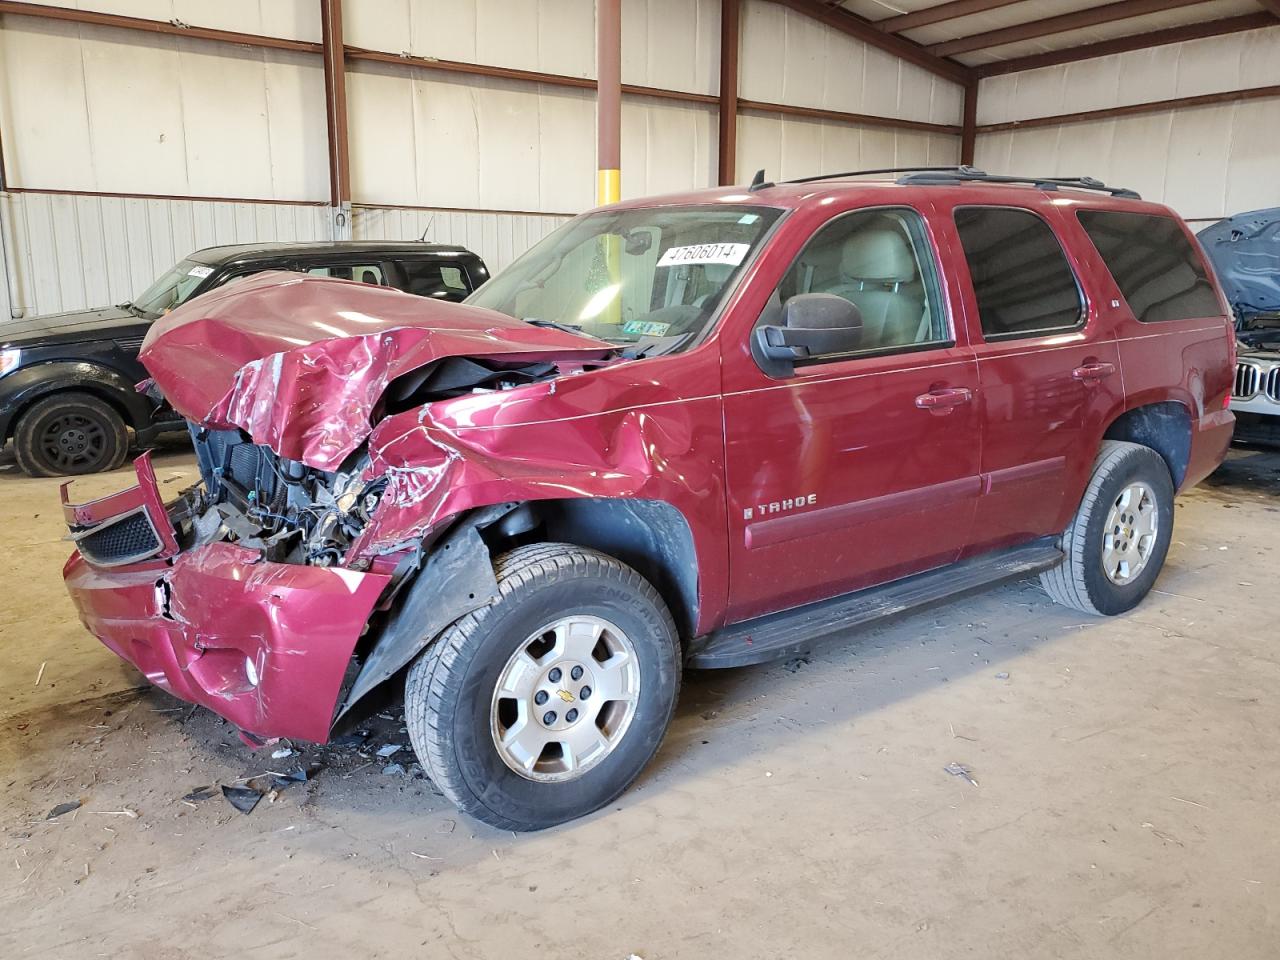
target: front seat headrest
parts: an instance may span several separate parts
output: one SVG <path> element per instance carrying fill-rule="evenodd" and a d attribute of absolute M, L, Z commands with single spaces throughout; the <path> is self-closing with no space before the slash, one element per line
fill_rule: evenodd
<path fill-rule="evenodd" d="M 862 229 L 847 239 L 842 246 L 841 273 L 846 280 L 886 283 L 902 283 L 914 280 L 916 272 L 913 254 L 904 236 L 894 228 L 880 228 Z"/>

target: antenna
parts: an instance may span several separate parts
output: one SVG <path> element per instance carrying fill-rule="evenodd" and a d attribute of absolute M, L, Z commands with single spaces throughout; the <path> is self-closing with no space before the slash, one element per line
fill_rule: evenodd
<path fill-rule="evenodd" d="M 748 189 L 752 192 L 769 187 L 773 186 L 773 184 L 765 181 L 765 169 L 759 169 L 756 173 Z"/>
<path fill-rule="evenodd" d="M 435 215 L 432 213 L 419 239 L 419 242 L 425 242 L 428 234 L 429 234 L 434 223 Z"/>

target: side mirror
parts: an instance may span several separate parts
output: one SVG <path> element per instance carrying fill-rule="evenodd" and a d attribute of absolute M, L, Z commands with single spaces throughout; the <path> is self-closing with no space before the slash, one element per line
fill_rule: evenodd
<path fill-rule="evenodd" d="M 793 374 L 795 363 L 816 356 L 845 353 L 857 350 L 861 343 L 862 321 L 858 306 L 833 294 L 811 293 L 797 295 L 788 299 L 781 309 L 782 325 L 762 325 L 756 328 L 751 349 L 761 367 L 772 376 L 789 376 Z"/>

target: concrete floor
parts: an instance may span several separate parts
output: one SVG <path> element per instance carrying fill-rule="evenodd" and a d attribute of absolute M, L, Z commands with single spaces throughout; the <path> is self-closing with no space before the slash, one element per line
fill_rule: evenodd
<path fill-rule="evenodd" d="M 1280 714 L 1275 618 L 1267 600 L 1280 578 L 1274 535 L 1280 500 L 1280 455 L 1237 451 L 1216 477 L 1180 500 L 1174 546 L 1157 591 L 1133 614 L 1103 622 L 1051 605 L 1030 580 L 848 638 L 799 663 L 689 676 L 676 722 L 654 765 L 614 808 L 560 829 L 518 837 L 463 819 L 418 775 L 385 774 L 354 749 L 303 751 L 327 769 L 244 817 L 220 797 L 184 804 L 188 791 L 283 765 L 245 750 L 226 726 L 157 692 L 138 692 L 138 678 L 82 631 L 61 591 L 57 482 L 28 480 L 0 461 L 0 551 L 11 573 L 0 608 L 0 949 L 4 957 L 210 958 L 269 948 L 271 957 L 442 957 L 689 958 L 869 957 L 1274 958 L 1280 950 L 1280 768 L 1273 759 Z M 372 746 L 404 739 L 394 698 L 365 720 Z M 175 452 L 158 458 L 161 480 L 191 480 L 191 460 Z M 78 497 L 123 486 L 126 473 L 79 481 Z M 44 818 L 55 804 L 79 798 L 83 808 L 52 823 Z M 975 785 L 943 771 L 952 761 L 969 765 Z"/>

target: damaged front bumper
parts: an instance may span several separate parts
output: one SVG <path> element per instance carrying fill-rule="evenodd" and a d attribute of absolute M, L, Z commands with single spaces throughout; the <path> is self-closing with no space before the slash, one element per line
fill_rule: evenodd
<path fill-rule="evenodd" d="M 391 576 L 336 568 L 266 562 L 258 550 L 218 541 L 180 551 L 172 524 L 162 504 L 147 455 L 136 462 L 137 486 L 89 504 L 69 504 L 63 487 L 64 512 L 78 548 L 64 567 L 64 579 L 84 626 L 115 653 L 135 666 L 153 683 L 184 700 L 205 706 L 257 738 L 287 737 L 319 742 L 327 741 L 341 687 L 356 645 Z"/>

